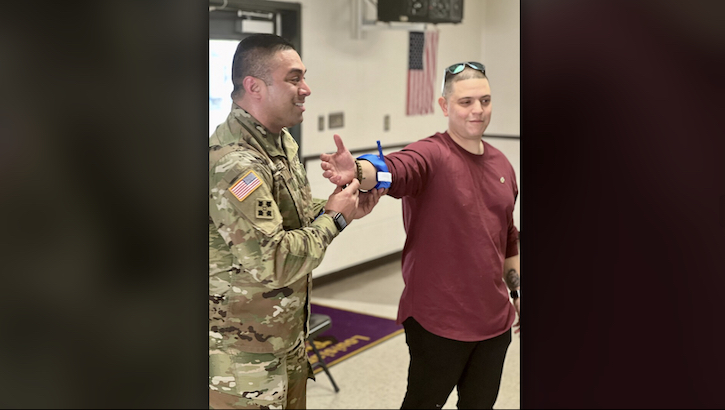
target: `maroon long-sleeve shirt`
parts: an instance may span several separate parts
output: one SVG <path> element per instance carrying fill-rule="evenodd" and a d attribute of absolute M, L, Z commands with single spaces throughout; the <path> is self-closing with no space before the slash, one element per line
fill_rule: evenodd
<path fill-rule="evenodd" d="M 400 302 L 397 320 L 399 324 L 412 315 L 425 329 L 439 336 L 461 341 L 480 341 L 500 335 L 512 327 L 516 309 L 510 304 L 508 288 L 503 280 L 504 259 L 518 254 L 518 231 L 513 222 L 513 210 L 518 191 L 513 167 L 499 150 L 484 141 L 484 155 L 472 154 L 456 144 L 447 133 L 439 133 L 411 144 L 402 150 L 384 157 L 392 176 L 392 183 L 388 195 L 402 199 L 404 225 L 407 236 L 402 256 L 402 270 L 405 286 Z"/>

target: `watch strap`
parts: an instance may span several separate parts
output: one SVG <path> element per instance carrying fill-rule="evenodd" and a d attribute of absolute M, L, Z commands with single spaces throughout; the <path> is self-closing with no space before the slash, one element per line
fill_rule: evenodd
<path fill-rule="evenodd" d="M 342 213 L 328 210 L 328 211 L 324 212 L 331 216 L 335 225 L 339 232 L 341 232 L 346 228 L 347 224 L 347 222 L 344 217 Z"/>

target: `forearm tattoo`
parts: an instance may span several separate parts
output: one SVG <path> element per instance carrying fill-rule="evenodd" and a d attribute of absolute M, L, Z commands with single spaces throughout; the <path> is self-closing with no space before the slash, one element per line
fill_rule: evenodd
<path fill-rule="evenodd" d="M 505 281 L 510 290 L 514 290 L 520 287 L 520 276 L 518 272 L 514 269 L 512 267 L 505 275 Z"/>

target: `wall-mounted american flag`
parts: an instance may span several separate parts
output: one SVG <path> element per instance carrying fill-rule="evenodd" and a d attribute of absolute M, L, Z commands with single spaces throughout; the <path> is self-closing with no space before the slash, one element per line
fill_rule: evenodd
<path fill-rule="evenodd" d="M 434 113 L 436 66 L 438 42 L 438 30 L 433 31 L 417 32 L 410 31 L 409 35 L 409 49 L 407 94 L 406 115 L 418 115 Z"/>

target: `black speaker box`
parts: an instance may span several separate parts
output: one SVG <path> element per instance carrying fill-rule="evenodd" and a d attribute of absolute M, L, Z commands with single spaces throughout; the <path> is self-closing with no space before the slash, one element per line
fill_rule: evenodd
<path fill-rule="evenodd" d="M 377 0 L 377 20 L 383 22 L 414 22 L 437 23 L 461 23 L 463 16 L 463 0 Z"/>

